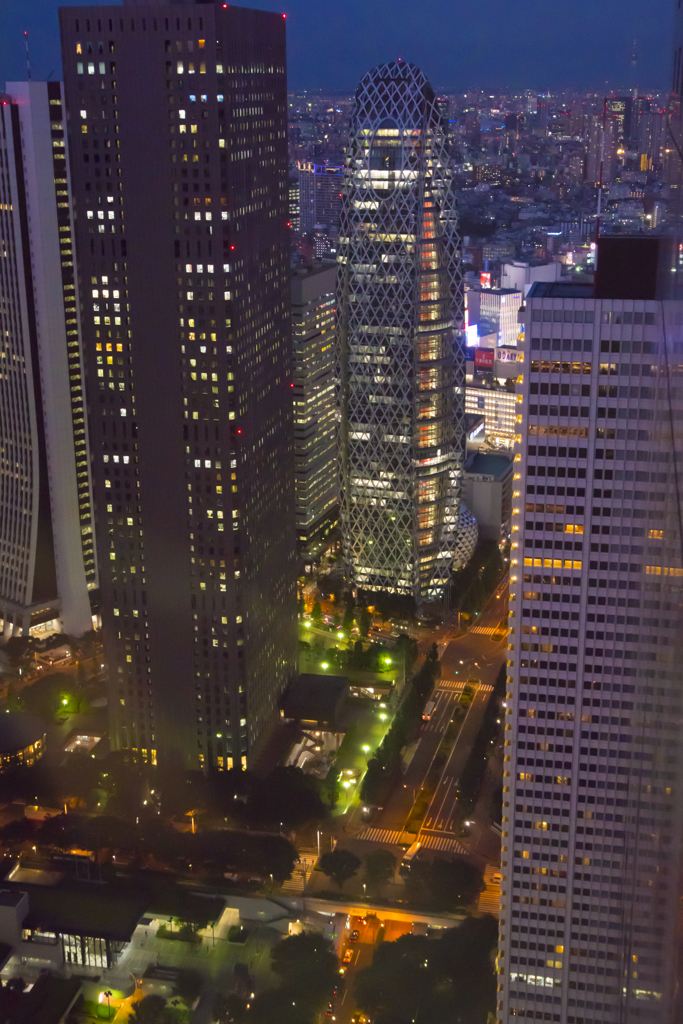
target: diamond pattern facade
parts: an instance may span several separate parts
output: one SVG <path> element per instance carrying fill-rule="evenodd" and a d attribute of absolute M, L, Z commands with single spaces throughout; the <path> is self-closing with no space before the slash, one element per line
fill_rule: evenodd
<path fill-rule="evenodd" d="M 393 62 L 371 70 L 359 84 L 352 116 L 342 195 L 338 284 L 338 361 L 341 417 L 340 448 L 343 532 L 346 558 L 356 584 L 363 589 L 411 595 L 418 606 L 439 598 L 449 577 L 457 548 L 464 437 L 464 398 L 463 299 L 457 221 L 450 166 L 442 121 L 433 90 L 420 70 L 409 63 Z"/>

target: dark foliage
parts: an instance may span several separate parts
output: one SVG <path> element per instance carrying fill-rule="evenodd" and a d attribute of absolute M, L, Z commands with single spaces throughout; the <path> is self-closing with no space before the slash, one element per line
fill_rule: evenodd
<path fill-rule="evenodd" d="M 335 882 L 341 891 L 344 884 L 358 872 L 362 862 L 355 854 L 343 848 L 337 847 L 332 851 L 324 852 L 318 862 L 320 870 Z"/>
<path fill-rule="evenodd" d="M 375 951 L 372 966 L 360 971 L 356 979 L 355 994 L 360 1009 L 372 1015 L 375 1024 L 413 1024 L 414 1020 L 447 1021 L 451 1024 L 485 1024 L 488 1013 L 494 1011 L 496 982 L 493 961 L 493 955 L 497 945 L 497 922 L 491 916 L 481 918 L 468 918 L 457 928 L 449 930 L 437 939 L 406 935 L 394 942 L 380 944 Z"/>
<path fill-rule="evenodd" d="M 505 695 L 507 672 L 506 664 L 502 664 L 486 708 L 481 727 L 476 737 L 459 781 L 459 808 L 462 816 L 467 817 L 475 807 L 481 787 L 489 757 L 495 746 L 503 726 L 502 708 L 501 703 Z"/>
<path fill-rule="evenodd" d="M 381 806 L 397 777 L 403 748 L 412 738 L 419 726 L 426 701 L 432 691 L 436 675 L 439 669 L 439 662 L 427 659 L 406 690 L 391 726 L 380 745 L 368 762 L 368 768 L 361 785 L 360 796 L 365 803 Z"/>
<path fill-rule="evenodd" d="M 134 852 L 141 863 L 148 857 L 177 871 L 205 866 L 219 873 L 230 870 L 259 874 L 266 879 L 271 873 L 276 881 L 283 881 L 290 876 L 297 858 L 296 850 L 285 837 L 228 830 L 205 831 L 196 833 L 178 831 L 161 823 L 157 818 L 141 819 L 139 825 L 115 817 L 68 814 L 45 820 L 38 832 L 38 843 L 62 850 L 72 846 L 96 851 L 105 848 L 118 852 Z"/>
<path fill-rule="evenodd" d="M 171 1009 L 166 1007 L 166 1001 L 164 997 L 159 995 L 149 995 L 133 1004 L 133 1009 L 128 1020 L 133 1024 L 175 1024 L 175 1015 Z"/>
<path fill-rule="evenodd" d="M 483 875 L 480 870 L 464 859 L 459 858 L 447 860 L 439 858 L 431 860 L 416 860 L 406 880 L 406 893 L 409 900 L 413 905 L 422 908 L 449 912 L 474 904 L 484 887 Z"/>
<path fill-rule="evenodd" d="M 482 608 L 499 582 L 505 570 L 505 563 L 496 542 L 492 540 L 479 541 L 472 557 L 466 566 L 454 574 L 451 585 L 451 603 L 453 608 L 467 614 L 473 614 Z"/>

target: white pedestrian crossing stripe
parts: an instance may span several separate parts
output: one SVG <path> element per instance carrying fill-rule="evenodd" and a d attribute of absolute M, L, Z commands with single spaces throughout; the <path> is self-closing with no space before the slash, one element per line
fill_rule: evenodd
<path fill-rule="evenodd" d="M 436 690 L 447 690 L 457 692 L 462 692 L 464 685 L 464 681 L 438 680 L 435 686 Z M 477 687 L 477 692 L 488 693 L 492 691 L 493 687 L 491 684 L 479 684 Z"/>
<path fill-rule="evenodd" d="M 470 629 L 470 633 L 489 636 L 498 635 L 503 636 L 507 634 L 507 629 L 501 629 L 498 627 L 475 626 Z"/>
<path fill-rule="evenodd" d="M 373 829 L 366 829 L 357 834 L 354 838 L 358 840 L 373 842 L 378 842 L 401 845 L 401 837 L 403 833 L 400 830 L 394 831 L 375 828 Z"/>
<path fill-rule="evenodd" d="M 464 846 L 456 840 L 444 836 L 420 834 L 419 840 L 423 848 L 436 851 L 445 852 L 450 852 L 464 854 L 468 852 Z"/>
<path fill-rule="evenodd" d="M 481 893 L 478 904 L 479 911 L 483 913 L 499 914 L 500 906 L 500 884 L 494 876 L 498 875 L 500 870 L 497 866 L 489 864 L 486 868 L 484 878 L 487 887 Z"/>

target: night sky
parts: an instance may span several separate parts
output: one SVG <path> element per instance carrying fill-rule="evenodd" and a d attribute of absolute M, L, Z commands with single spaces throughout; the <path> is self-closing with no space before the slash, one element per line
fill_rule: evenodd
<path fill-rule="evenodd" d="M 266 0 L 260 4 L 244 4 L 288 13 L 289 87 L 352 91 L 363 73 L 375 64 L 398 57 L 418 63 L 437 89 L 458 91 L 470 88 L 525 88 L 548 90 L 571 86 L 581 89 L 616 90 L 638 84 L 643 90 L 667 88 L 670 76 L 670 28 L 674 0 L 575 0 L 570 5 L 559 0 L 486 0 L 477 3 L 458 0 L 286 0 L 281 4 Z M 60 76 L 57 0 L 0 0 L 0 82 L 26 77 L 22 30 L 29 29 L 32 70 L 34 79 Z M 630 61 L 634 37 L 638 40 L 639 63 L 634 70 Z"/>

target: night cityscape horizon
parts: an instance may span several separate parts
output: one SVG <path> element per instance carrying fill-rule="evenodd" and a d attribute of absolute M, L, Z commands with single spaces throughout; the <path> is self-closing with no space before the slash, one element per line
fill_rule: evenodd
<path fill-rule="evenodd" d="M 669 30 L 672 15 L 668 0 L 658 0 L 648 9 L 648 20 L 642 19 L 642 7 L 631 0 L 624 4 L 611 0 L 597 5 L 580 0 L 568 19 L 545 7 L 527 1 L 513 8 L 497 2 L 485 9 L 459 6 L 436 0 L 426 9 L 410 4 L 375 4 L 370 19 L 366 7 L 355 2 L 318 4 L 314 19 L 305 0 L 295 0 L 285 5 L 265 5 L 262 9 L 286 12 L 288 23 L 288 76 L 290 89 L 351 93 L 368 68 L 399 57 L 421 67 L 436 89 L 450 91 L 476 89 L 485 91 L 558 90 L 574 88 L 587 91 L 666 88 L 668 68 L 660 58 L 663 34 Z M 3 10 L 3 37 L 0 41 L 0 80 L 22 80 L 27 72 L 23 33 L 27 30 L 34 80 L 61 76 L 56 0 L 36 0 L 29 9 L 13 0 Z M 539 45 L 548 58 L 539 59 Z"/>
<path fill-rule="evenodd" d="M 679 2 L 578 4 L 563 12 L 533 2 L 468 9 L 450 4 L 292 4 L 273 11 L 208 0 L 133 0 L 84 6 L 10 3 L 0 21 L 0 384 L 0 1017 L 8 1024 L 415 1024 L 426 1019 L 452 1024 L 675 1024 L 682 1019 L 683 645 L 683 14 Z"/>

